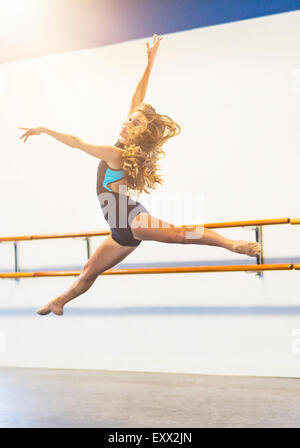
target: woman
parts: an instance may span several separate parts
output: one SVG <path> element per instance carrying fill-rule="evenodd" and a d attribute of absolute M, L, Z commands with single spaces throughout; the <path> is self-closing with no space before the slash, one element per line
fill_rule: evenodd
<path fill-rule="evenodd" d="M 188 244 L 197 244 L 219 246 L 231 251 L 255 257 L 261 250 L 259 243 L 246 241 L 228 239 L 213 231 L 203 227 L 199 230 L 196 225 L 178 227 L 151 216 L 143 205 L 130 199 L 130 193 L 148 192 L 162 182 L 161 176 L 157 174 L 159 157 L 165 155 L 162 148 L 165 142 L 181 132 L 180 126 L 168 116 L 159 114 L 151 105 L 143 103 L 152 69 L 159 45 L 162 38 L 154 34 L 152 45 L 146 44 L 148 61 L 144 74 L 137 87 L 133 96 L 127 120 L 122 127 L 119 140 L 114 146 L 100 146 L 88 144 L 77 137 L 61 133 L 45 128 L 20 128 L 27 131 L 20 137 L 25 143 L 29 136 L 45 133 L 72 147 L 78 148 L 97 158 L 101 159 L 98 169 L 97 180 L 97 192 L 103 213 L 111 228 L 111 234 L 101 244 L 87 262 L 76 281 L 62 294 L 37 311 L 41 316 L 52 312 L 58 315 L 62 315 L 65 304 L 88 290 L 102 272 L 113 267 L 135 250 L 142 240 L 151 240 L 169 243 Z"/>

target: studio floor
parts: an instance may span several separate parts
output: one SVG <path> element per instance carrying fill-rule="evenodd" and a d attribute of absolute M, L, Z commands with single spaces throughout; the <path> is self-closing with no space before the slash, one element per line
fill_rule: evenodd
<path fill-rule="evenodd" d="M 252 377 L 211 376 L 205 375 L 161 373 L 40 369 L 0 368 L 0 428 L 47 428 L 124 427 L 196 428 L 215 427 L 223 428 L 236 427 L 300 427 L 300 379 Z"/>

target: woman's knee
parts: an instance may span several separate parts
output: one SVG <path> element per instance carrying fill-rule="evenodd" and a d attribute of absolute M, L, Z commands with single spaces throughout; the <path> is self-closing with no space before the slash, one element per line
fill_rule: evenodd
<path fill-rule="evenodd" d="M 82 270 L 81 275 L 82 280 L 88 282 L 94 282 L 99 275 L 101 273 L 94 268 L 93 263 L 88 260 L 84 266 Z"/>

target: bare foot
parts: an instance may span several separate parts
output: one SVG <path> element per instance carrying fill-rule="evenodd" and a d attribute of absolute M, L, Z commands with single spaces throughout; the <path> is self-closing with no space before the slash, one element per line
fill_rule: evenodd
<path fill-rule="evenodd" d="M 58 303 L 57 299 L 54 299 L 46 305 L 38 310 L 37 311 L 38 314 L 42 315 L 46 315 L 52 312 L 57 315 L 63 315 L 63 306 Z"/>
<path fill-rule="evenodd" d="M 238 253 L 244 254 L 250 256 L 255 256 L 259 254 L 261 250 L 261 246 L 260 243 L 240 240 L 236 240 L 233 245 L 232 251 Z"/>

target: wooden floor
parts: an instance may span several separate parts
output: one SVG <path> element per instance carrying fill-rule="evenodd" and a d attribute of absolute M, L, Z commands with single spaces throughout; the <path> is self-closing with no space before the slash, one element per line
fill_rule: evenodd
<path fill-rule="evenodd" d="M 300 379 L 250 377 L 209 376 L 186 374 L 102 371 L 0 368 L 0 428 L 30 427 L 69 428 L 100 427 L 104 428 L 119 427 L 127 428 L 134 427 L 186 428 L 225 427 L 300 427 Z"/>

